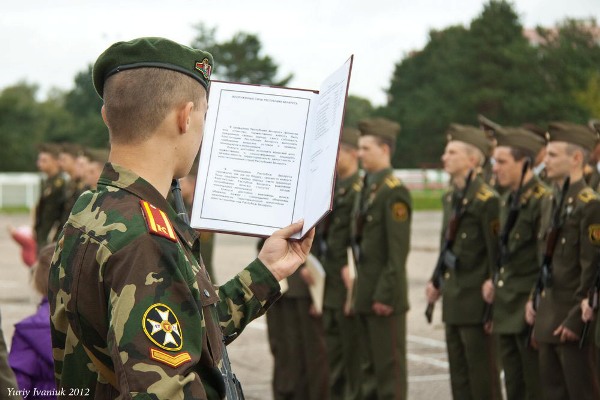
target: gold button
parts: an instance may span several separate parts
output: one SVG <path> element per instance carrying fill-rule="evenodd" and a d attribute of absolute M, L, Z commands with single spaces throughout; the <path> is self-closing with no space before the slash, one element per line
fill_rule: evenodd
<path fill-rule="evenodd" d="M 504 286 L 504 282 L 501 280 L 499 281 L 498 282 L 498 287 L 502 287 Z"/>
<path fill-rule="evenodd" d="M 500 269 L 500 273 L 503 274 L 505 270 L 504 271 L 504 267 L 501 267 Z"/>
<path fill-rule="evenodd" d="M 370 215 L 369 214 L 366 218 L 367 221 L 370 222 L 372 221 L 373 217 Z"/>
<path fill-rule="evenodd" d="M 447 271 L 444 275 L 445 280 L 446 279 L 449 279 L 450 277 L 450 273 L 448 272 Z"/>
<path fill-rule="evenodd" d="M 573 198 L 571 196 L 570 198 L 569 196 L 568 201 L 569 204 L 573 202 Z"/>
<path fill-rule="evenodd" d="M 520 238 L 520 234 L 518 233 L 515 234 L 515 239 L 519 240 L 518 239 Z"/>
<path fill-rule="evenodd" d="M 566 238 L 563 237 L 561 240 L 561 243 L 564 244 L 566 243 Z"/>
<path fill-rule="evenodd" d="M 461 238 L 465 239 L 466 237 L 467 239 L 467 234 L 464 232 L 461 234 Z"/>

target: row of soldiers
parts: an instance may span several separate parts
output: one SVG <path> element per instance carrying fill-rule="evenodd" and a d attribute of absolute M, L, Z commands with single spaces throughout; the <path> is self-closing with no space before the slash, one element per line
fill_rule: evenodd
<path fill-rule="evenodd" d="M 108 160 L 108 150 L 92 148 L 87 148 L 71 143 L 56 144 L 52 143 L 46 143 L 39 146 L 37 161 L 37 169 L 45 175 L 41 185 L 40 197 L 35 209 L 34 230 L 38 249 L 55 240 L 68 217 L 75 202 L 81 193 L 88 189 L 95 188 L 102 169 Z"/>
<path fill-rule="evenodd" d="M 451 124 L 446 133 L 447 142 L 441 161 L 452 182 L 443 197 L 443 220 L 440 257 L 426 291 L 429 319 L 439 298 L 443 297 L 442 315 L 445 331 L 453 399 L 502 399 L 499 372 L 503 369 L 507 399 L 599 399 L 597 354 L 600 343 L 600 327 L 595 327 L 595 299 L 600 281 L 600 196 L 586 182 L 598 174 L 595 166 L 588 163 L 599 142 L 600 126 L 553 122 L 539 134 L 532 127 L 504 127 L 482 118 L 480 127 Z M 312 338 L 305 357 L 293 357 L 295 369 L 305 367 L 304 394 L 292 397 L 294 380 L 286 379 L 285 359 L 275 353 L 274 398 L 337 399 L 407 399 L 406 336 L 406 314 L 409 308 L 406 261 L 410 245 L 410 229 L 413 206 L 408 189 L 394 176 L 390 161 L 400 126 L 381 117 L 360 121 L 357 129 L 344 128 L 337 166 L 337 179 L 332 213 L 319 225 L 312 252 L 319 257 L 327 274 L 321 324 L 304 324 L 307 305 L 297 302 L 277 314 L 277 302 L 266 317 L 291 319 L 295 347 L 305 337 L 324 331 L 324 344 Z M 281 354 L 288 355 L 283 339 L 270 344 Z M 320 346 L 326 349 L 327 366 L 318 354 Z M 493 182 L 485 181 L 485 166 L 489 165 Z M 354 260 L 358 276 L 353 282 L 350 271 Z M 348 291 L 354 296 L 350 308 L 347 301 Z M 366 174 L 359 176 L 358 160 Z M 348 258 L 348 247 L 354 257 Z"/>

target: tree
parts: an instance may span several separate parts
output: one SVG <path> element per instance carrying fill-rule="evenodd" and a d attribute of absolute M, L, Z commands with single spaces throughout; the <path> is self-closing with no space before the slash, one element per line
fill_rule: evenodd
<path fill-rule="evenodd" d="M 368 99 L 363 98 L 358 96 L 349 95 L 346 103 L 344 125 L 356 128 L 359 120 L 370 117 L 374 112 L 374 108 Z"/>
<path fill-rule="evenodd" d="M 262 45 L 258 37 L 253 34 L 242 32 L 235 33 L 231 39 L 219 43 L 216 39 L 216 28 L 208 28 L 203 23 L 196 26 L 198 34 L 190 46 L 210 52 L 215 59 L 215 65 L 213 71 L 214 76 L 218 79 L 239 82 L 285 86 L 293 78 L 292 73 L 281 79 L 276 78 L 279 68 L 270 56 L 262 54 Z"/>

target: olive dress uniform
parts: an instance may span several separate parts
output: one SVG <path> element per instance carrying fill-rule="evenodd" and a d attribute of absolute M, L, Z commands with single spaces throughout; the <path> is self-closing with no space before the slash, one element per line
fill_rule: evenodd
<path fill-rule="evenodd" d="M 583 329 L 580 307 L 581 300 L 587 296 L 587 291 L 591 285 L 600 259 L 597 252 L 598 239 L 595 235 L 600 236 L 600 197 L 582 179 L 577 182 L 571 183 L 561 212 L 564 220 L 552 260 L 553 280 L 553 287 L 544 289 L 538 309 L 534 329 L 535 337 L 539 344 L 539 353 L 540 369 L 545 398 L 550 399 L 575 398 L 580 399 L 598 399 L 600 395 L 595 378 L 596 368 L 589 339 L 583 349 L 579 349 L 577 341 L 563 343 L 552 333 L 562 324 L 578 335 Z M 542 232 L 546 232 L 552 218 L 553 210 L 559 193 L 555 193 L 550 200 L 546 201 L 543 210 Z"/>
<path fill-rule="evenodd" d="M 534 176 L 523 186 L 518 217 L 508 239 L 508 255 L 498 272 L 498 280 L 495 286 L 493 325 L 493 332 L 497 335 L 499 352 L 505 376 L 505 382 L 508 399 L 541 399 L 541 389 L 539 379 L 538 352 L 526 345 L 529 329 L 525 319 L 525 306 L 529 298 L 531 288 L 535 283 L 539 273 L 538 244 L 537 238 L 540 224 L 541 210 L 541 201 L 551 193 L 538 177 Z M 504 227 L 514 192 L 502 195 L 500 212 L 501 226 Z"/>
<path fill-rule="evenodd" d="M 40 199 L 36 207 L 34 229 L 36 236 L 37 247 L 38 251 L 51 241 L 49 236 L 53 229 L 62 229 L 59 225 L 64 208 L 65 198 L 65 181 L 60 173 L 46 179 L 42 182 Z"/>
<path fill-rule="evenodd" d="M 355 207 L 355 220 L 353 230 L 360 239 L 360 252 L 357 268 L 356 292 L 354 308 L 360 322 L 360 332 L 366 364 L 363 372 L 362 399 L 405 399 L 407 395 L 406 340 L 406 314 L 409 309 L 406 263 L 410 245 L 410 229 L 412 217 L 412 200 L 408 190 L 399 179 L 394 176 L 391 167 L 378 172 L 366 174 L 363 189 Z M 373 302 L 379 302 L 393 307 L 393 314 L 387 317 L 375 315 L 372 309 Z"/>
<path fill-rule="evenodd" d="M 571 182 L 560 212 L 562 223 L 552 260 L 552 285 L 543 291 L 538 308 L 534 328 L 534 334 L 539 346 L 540 375 L 545 399 L 599 399 L 600 395 L 598 387 L 594 348 L 589 339 L 581 350 L 577 341 L 560 342 L 560 338 L 553 333 L 561 324 L 579 336 L 583 328 L 580 305 L 592 284 L 598 263 L 600 259 L 597 247 L 600 243 L 600 196 L 587 186 L 583 178 L 575 182 Z M 596 136 L 584 126 L 564 123 L 551 123 L 549 127 L 549 140 L 576 144 L 585 149 L 591 149 L 596 140 Z M 555 187 L 555 194 L 542 203 L 542 220 L 540 234 L 544 240 L 560 195 Z"/>
<path fill-rule="evenodd" d="M 481 293 L 482 283 L 490 277 L 492 267 L 496 261 L 497 253 L 497 237 L 499 226 L 498 214 L 499 200 L 495 191 L 486 184 L 480 176 L 476 176 L 471 183 L 464 197 L 466 208 L 462 216 L 454 244 L 451 249 L 458 259 L 455 269 L 447 268 L 443 282 L 443 315 L 450 371 L 452 393 L 454 399 L 501 399 L 493 336 L 485 334 L 482 320 L 485 306 Z M 443 208 L 443 227 L 442 232 L 446 232 L 451 214 L 462 195 L 457 188 L 453 187 L 444 195 Z"/>
<path fill-rule="evenodd" d="M 541 399 L 541 388 L 539 378 L 538 355 L 537 351 L 526 345 L 529 328 L 525 320 L 525 306 L 539 273 L 538 234 L 540 226 L 542 200 L 550 195 L 550 189 L 534 174 L 520 189 L 520 194 L 517 217 L 507 239 L 505 254 L 501 254 L 500 266 L 495 284 L 495 296 L 493 306 L 493 331 L 498 340 L 498 348 L 504 372 L 507 400 Z M 521 128 L 499 128 L 496 133 L 497 145 L 536 155 L 545 145 L 545 141 L 541 136 Z M 500 210 L 501 232 L 503 232 L 512 207 L 514 191 L 508 191 L 501 196 L 501 206 Z"/>
<path fill-rule="evenodd" d="M 337 180 L 334 195 L 333 209 L 326 219 L 318 228 L 318 237 L 324 242 L 324 246 L 319 246 L 320 242 L 316 241 L 313 246 L 321 247 L 319 256 L 326 274 L 323 308 L 323 321 L 329 365 L 329 377 L 330 399 L 360 399 L 360 357 L 356 350 L 359 346 L 360 340 L 358 336 L 358 322 L 355 316 L 348 316 L 344 313 L 347 291 L 341 276 L 341 268 L 348 264 L 347 253 L 350 237 L 352 209 L 356 197 L 360 194 L 362 183 L 358 172 L 346 178 Z"/>
<path fill-rule="evenodd" d="M 308 287 L 300 275 L 301 266 L 296 272 L 287 278 L 288 289 L 281 297 L 269 310 L 266 316 L 270 350 L 273 355 L 274 362 L 272 383 L 273 395 L 274 400 L 326 400 L 328 395 L 328 377 L 326 352 L 324 335 L 321 317 L 315 317 L 308 314 L 312 303 Z M 260 248 L 264 242 L 262 240 L 258 243 Z"/>

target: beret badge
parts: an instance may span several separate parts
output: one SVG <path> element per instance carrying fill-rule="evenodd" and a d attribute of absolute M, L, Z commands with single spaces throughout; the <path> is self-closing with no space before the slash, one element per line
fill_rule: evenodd
<path fill-rule="evenodd" d="M 201 62 L 196 62 L 195 69 L 201 72 L 206 79 L 209 79 L 212 71 L 212 67 L 209 62 L 208 58 L 204 58 Z"/>

